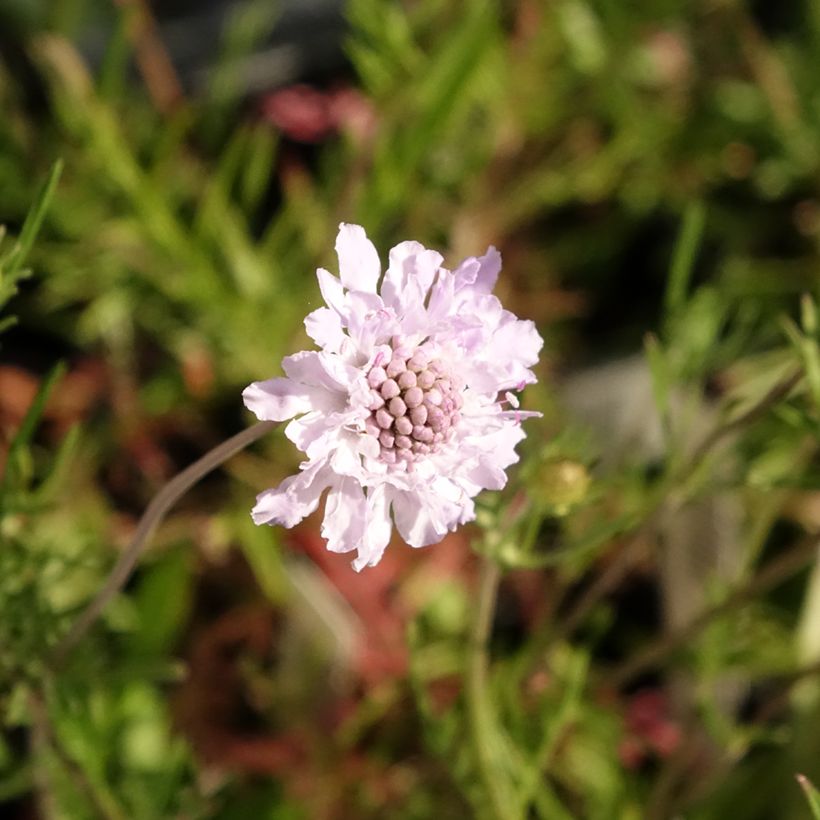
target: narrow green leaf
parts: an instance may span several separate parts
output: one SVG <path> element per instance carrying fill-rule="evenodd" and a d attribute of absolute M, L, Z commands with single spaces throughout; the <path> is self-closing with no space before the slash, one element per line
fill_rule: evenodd
<path fill-rule="evenodd" d="M 139 629 L 131 636 L 131 647 L 136 654 L 161 655 L 170 651 L 184 626 L 192 603 L 192 563 L 190 550 L 178 548 L 170 551 L 144 570 L 134 594 L 134 599 L 139 615 Z"/>
<path fill-rule="evenodd" d="M 801 298 L 801 323 L 803 328 L 807 335 L 812 336 L 816 335 L 818 326 L 817 313 L 817 308 L 815 302 L 809 294 L 804 293 Z"/>
<path fill-rule="evenodd" d="M 249 135 L 246 157 L 240 182 L 240 197 L 242 205 L 248 215 L 252 213 L 259 205 L 273 175 L 273 165 L 277 150 L 277 136 L 271 129 L 256 128 Z"/>
<path fill-rule="evenodd" d="M 804 335 L 793 320 L 788 317 L 781 317 L 780 322 L 781 327 L 798 354 L 802 362 L 807 382 L 811 395 L 816 407 L 820 408 L 820 348 L 815 338 Z M 803 318 L 805 327 L 806 316 L 805 311 L 805 300 L 803 306 L 804 314 Z"/>
<path fill-rule="evenodd" d="M 11 449 L 28 445 L 44 411 L 46 403 L 53 388 L 66 372 L 66 366 L 62 362 L 55 365 L 45 378 L 38 391 L 19 429 L 11 441 Z"/>
<path fill-rule="evenodd" d="M 6 468 L 0 487 L 5 491 L 11 482 L 18 456 L 30 442 L 43 413 L 50 394 L 55 385 L 64 375 L 66 368 L 63 363 L 58 363 L 46 377 L 40 387 L 20 427 L 10 443 Z"/>
<path fill-rule="evenodd" d="M 6 273 L 11 276 L 21 267 L 30 250 L 39 231 L 62 171 L 63 163 L 59 159 L 53 166 L 46 181 L 39 191 L 34 203 L 27 216 L 16 245 L 8 260 Z"/>
<path fill-rule="evenodd" d="M 69 463 L 76 450 L 79 439 L 80 427 L 76 425 L 71 427 L 60 443 L 52 459 L 47 472 L 37 488 L 35 500 L 39 502 L 45 502 L 57 488 L 61 486 Z"/>
<path fill-rule="evenodd" d="M 816 820 L 820 820 L 820 793 L 807 777 L 801 774 L 797 774 L 796 778 L 806 797 L 813 816 Z"/>
<path fill-rule="evenodd" d="M 687 206 L 672 258 L 665 297 L 665 308 L 668 315 L 678 313 L 685 302 L 697 253 L 700 245 L 705 221 L 705 208 L 702 202 L 694 201 Z"/>
<path fill-rule="evenodd" d="M 654 334 L 646 334 L 644 341 L 644 345 L 650 370 L 653 396 L 657 407 L 662 418 L 666 418 L 668 414 L 668 403 L 671 380 L 672 381 L 667 360 L 660 342 Z"/>

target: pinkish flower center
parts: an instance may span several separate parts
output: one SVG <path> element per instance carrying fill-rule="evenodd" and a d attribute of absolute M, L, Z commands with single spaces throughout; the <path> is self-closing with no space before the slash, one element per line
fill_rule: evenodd
<path fill-rule="evenodd" d="M 443 442 L 450 440 L 460 419 L 463 383 L 437 359 L 429 359 L 422 347 L 411 350 L 400 345 L 395 345 L 389 362 L 376 361 L 366 376 L 371 391 L 370 415 L 366 423 L 367 431 L 379 439 L 382 461 L 392 464 L 400 460 L 409 461 L 436 451 Z"/>

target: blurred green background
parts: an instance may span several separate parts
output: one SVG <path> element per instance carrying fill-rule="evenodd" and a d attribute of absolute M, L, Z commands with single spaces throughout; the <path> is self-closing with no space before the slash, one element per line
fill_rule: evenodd
<path fill-rule="evenodd" d="M 727 0 L 485 0 L 170 2 L 135 0 L 0 0 L 0 329 L 0 808 L 10 818 L 498 818 L 470 734 L 463 681 L 480 543 L 505 566 L 492 633 L 490 684 L 498 770 L 509 818 L 810 818 L 795 774 L 820 780 L 820 573 L 816 563 L 820 520 L 820 353 L 815 305 L 820 286 L 820 3 Z M 451 265 L 494 244 L 505 258 L 497 293 L 518 316 L 535 320 L 546 342 L 537 385 L 523 399 L 545 417 L 531 426 L 509 489 L 483 502 L 479 523 L 422 552 L 395 543 L 380 566 L 356 576 L 344 556 L 325 554 L 315 516 L 292 532 L 254 527 L 248 514 L 255 494 L 295 470 L 299 455 L 278 431 L 189 492 L 163 524 L 130 583 L 57 676 L 48 669 L 48 655 L 101 583 L 153 495 L 175 472 L 252 421 L 239 399 L 245 384 L 277 374 L 282 356 L 309 345 L 301 319 L 319 304 L 314 268 L 334 265 L 332 246 L 339 221 L 362 223 L 381 251 L 409 237 L 441 250 Z M 41 194 L 58 159 L 62 169 L 48 202 Z"/>

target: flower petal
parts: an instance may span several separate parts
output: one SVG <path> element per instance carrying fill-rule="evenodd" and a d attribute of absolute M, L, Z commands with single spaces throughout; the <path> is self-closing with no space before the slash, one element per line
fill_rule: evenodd
<path fill-rule="evenodd" d="M 455 281 L 452 273 L 442 268 L 439 273 L 431 289 L 427 308 L 428 320 L 432 323 L 436 323 L 442 320 L 451 313 L 453 308 Z"/>
<path fill-rule="evenodd" d="M 340 280 L 324 268 L 319 268 L 317 271 L 317 278 L 321 294 L 327 306 L 344 318 L 346 314 L 346 310 L 344 288 Z"/>
<path fill-rule="evenodd" d="M 335 426 L 329 422 L 327 413 L 322 412 L 311 412 L 293 420 L 285 427 L 285 435 L 290 440 L 311 459 L 324 457 L 330 454 L 334 449 L 338 435 L 338 431 Z"/>
<path fill-rule="evenodd" d="M 328 308 L 320 308 L 310 313 L 305 319 L 304 323 L 307 333 L 316 343 L 320 347 L 329 352 L 338 353 L 344 353 L 345 343 L 349 340 L 343 330 L 341 319 L 337 312 Z"/>
<path fill-rule="evenodd" d="M 392 306 L 397 312 L 402 313 L 412 306 L 420 307 L 424 305 L 428 292 L 444 258 L 438 252 L 427 249 L 416 241 L 403 242 L 391 249 L 389 256 L 389 265 L 382 283 L 381 292 L 386 304 Z"/>
<path fill-rule="evenodd" d="M 420 486 L 415 491 L 394 491 L 393 514 L 398 531 L 404 540 L 412 547 L 421 547 L 440 542 L 448 532 L 455 529 L 459 523 L 472 518 L 472 504 L 465 496 L 463 489 L 450 479 L 439 476 L 432 483 Z"/>
<path fill-rule="evenodd" d="M 336 244 L 340 278 L 321 268 L 316 273 L 326 306 L 313 311 L 305 320 L 306 330 L 321 349 L 289 356 L 283 363 L 286 378 L 255 383 L 245 390 L 245 402 L 260 418 L 281 419 L 297 416 L 286 426 L 286 436 L 308 455 L 299 473 L 259 496 L 253 514 L 255 522 L 292 526 L 318 507 L 323 492 L 330 487 L 322 530 L 332 552 L 358 551 L 352 566 L 358 571 L 378 563 L 390 539 L 393 525 L 412 547 L 439 542 L 447 532 L 476 517 L 473 497 L 484 488 L 499 489 L 506 483 L 506 468 L 518 459 L 514 448 L 524 435 L 519 421 L 533 414 L 518 409 L 511 391 L 535 379 L 529 368 L 535 362 L 542 343 L 533 323 L 520 321 L 491 294 L 501 267 L 501 255 L 491 246 L 484 256 L 465 259 L 453 273 L 441 267 L 442 256 L 416 242 L 404 242 L 391 249 L 388 269 L 377 293 L 381 268 L 377 252 L 360 225 L 341 224 Z M 454 437 L 439 442 L 429 435 L 438 426 L 437 415 L 450 414 Z M 394 424 L 401 433 L 427 445 L 407 451 L 407 441 L 390 442 L 383 431 Z M 402 416 L 421 405 L 428 411 L 410 412 L 411 424 Z M 430 403 L 418 404 L 428 390 Z M 397 391 L 408 399 L 394 402 Z"/>
<path fill-rule="evenodd" d="M 337 237 L 336 247 L 339 263 L 341 283 L 349 290 L 354 290 L 375 293 L 381 270 L 381 265 L 377 251 L 361 226 L 351 224 L 341 223 Z"/>
<path fill-rule="evenodd" d="M 354 341 L 359 352 L 363 355 L 368 357 L 372 354 L 374 346 L 381 340 L 385 341 L 398 332 L 399 324 L 392 309 L 385 309 L 381 298 L 375 294 L 357 293 L 348 294 L 348 303 L 350 310 L 348 320 L 348 327 L 350 336 Z"/>
<path fill-rule="evenodd" d="M 475 294 L 490 294 L 494 288 L 500 272 L 502 263 L 501 256 L 495 247 L 490 246 L 483 257 L 469 257 L 462 262 L 454 272 L 456 286 L 456 290 L 469 287 Z"/>
<path fill-rule="evenodd" d="M 255 524 L 276 524 L 289 528 L 294 526 L 317 508 L 321 495 L 331 482 L 332 474 L 325 461 L 306 462 L 300 472 L 285 479 L 277 488 L 265 491 L 257 496 L 257 502 L 251 512 Z"/>
<path fill-rule="evenodd" d="M 253 383 L 244 389 L 242 395 L 245 406 L 261 420 L 268 421 L 280 421 L 291 418 L 295 415 L 307 412 L 312 409 L 311 399 L 313 391 L 305 385 L 288 378 L 275 378 Z"/>
<path fill-rule="evenodd" d="M 355 371 L 334 354 L 314 351 L 302 351 L 296 354 L 284 358 L 282 364 L 284 371 L 289 378 L 307 385 L 323 388 L 332 392 L 347 393 L 350 381 Z"/>
<path fill-rule="evenodd" d="M 325 509 L 325 515 L 321 531 L 322 536 L 327 540 L 327 547 L 330 551 L 340 553 L 350 552 L 358 547 L 363 537 L 367 512 L 367 500 L 360 484 L 357 480 L 349 477 L 342 477 L 333 484 L 327 498 Z"/>
<path fill-rule="evenodd" d="M 358 548 L 358 554 L 352 565 L 356 571 L 361 571 L 364 567 L 376 565 L 380 560 L 389 541 L 392 528 L 390 516 L 390 503 L 391 499 L 388 494 L 388 489 L 383 483 L 374 487 L 369 488 L 367 498 L 366 522 Z"/>
<path fill-rule="evenodd" d="M 426 502 L 419 493 L 408 491 L 396 491 L 393 505 L 393 514 L 397 530 L 406 543 L 413 547 L 423 547 L 440 541 L 448 530 L 441 531 L 431 516 L 431 512 Z"/>

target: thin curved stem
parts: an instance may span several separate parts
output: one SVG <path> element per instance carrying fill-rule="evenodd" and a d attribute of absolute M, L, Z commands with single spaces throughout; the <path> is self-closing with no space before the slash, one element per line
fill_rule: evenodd
<path fill-rule="evenodd" d="M 683 475 L 687 477 L 695 471 L 712 448 L 727 436 L 739 430 L 762 417 L 772 408 L 788 396 L 799 384 L 803 380 L 804 370 L 800 368 L 781 381 L 776 384 L 754 405 L 735 419 L 717 427 L 701 443 L 690 459 Z"/>
<path fill-rule="evenodd" d="M 500 751 L 491 701 L 488 690 L 488 644 L 495 608 L 496 598 L 502 570 L 490 559 L 485 557 L 482 564 L 479 586 L 479 595 L 470 637 L 470 642 L 465 675 L 468 727 L 478 766 L 479 774 L 490 803 L 493 815 L 498 820 L 512 820 L 518 816 L 504 781 L 504 775 L 499 767 Z"/>
<path fill-rule="evenodd" d="M 110 601 L 124 586 L 134 569 L 140 556 L 159 524 L 170 509 L 188 490 L 206 475 L 234 455 L 272 430 L 278 422 L 263 421 L 255 424 L 223 442 L 171 479 L 152 500 L 141 518 L 134 537 L 115 565 L 102 588 L 78 618 L 69 631 L 56 647 L 52 657 L 52 667 L 56 669 L 63 665 L 68 656 L 100 616 Z"/>
<path fill-rule="evenodd" d="M 772 560 L 756 575 L 745 584 L 735 589 L 721 602 L 710 607 L 678 629 L 663 636 L 611 671 L 607 676 L 607 683 L 615 689 L 623 687 L 639 675 L 653 667 L 679 648 L 695 638 L 716 619 L 748 603 L 757 597 L 782 583 L 806 567 L 817 555 L 818 535 L 812 535 L 798 542 L 796 546 L 781 556 Z"/>
<path fill-rule="evenodd" d="M 754 405 L 735 419 L 717 426 L 704 438 L 684 466 L 670 478 L 670 486 L 673 482 L 683 486 L 699 468 L 712 449 L 730 435 L 737 432 L 760 418 L 790 394 L 802 382 L 803 374 L 802 369 L 793 372 L 775 385 Z M 636 533 L 617 554 L 610 565 L 587 590 L 563 621 L 554 639 L 561 639 L 571 634 L 583 621 L 593 607 L 620 582 L 630 567 L 636 551 L 641 545 Z M 641 526 L 645 526 L 650 517 L 663 505 L 666 493 L 659 493 L 651 504 Z"/>

